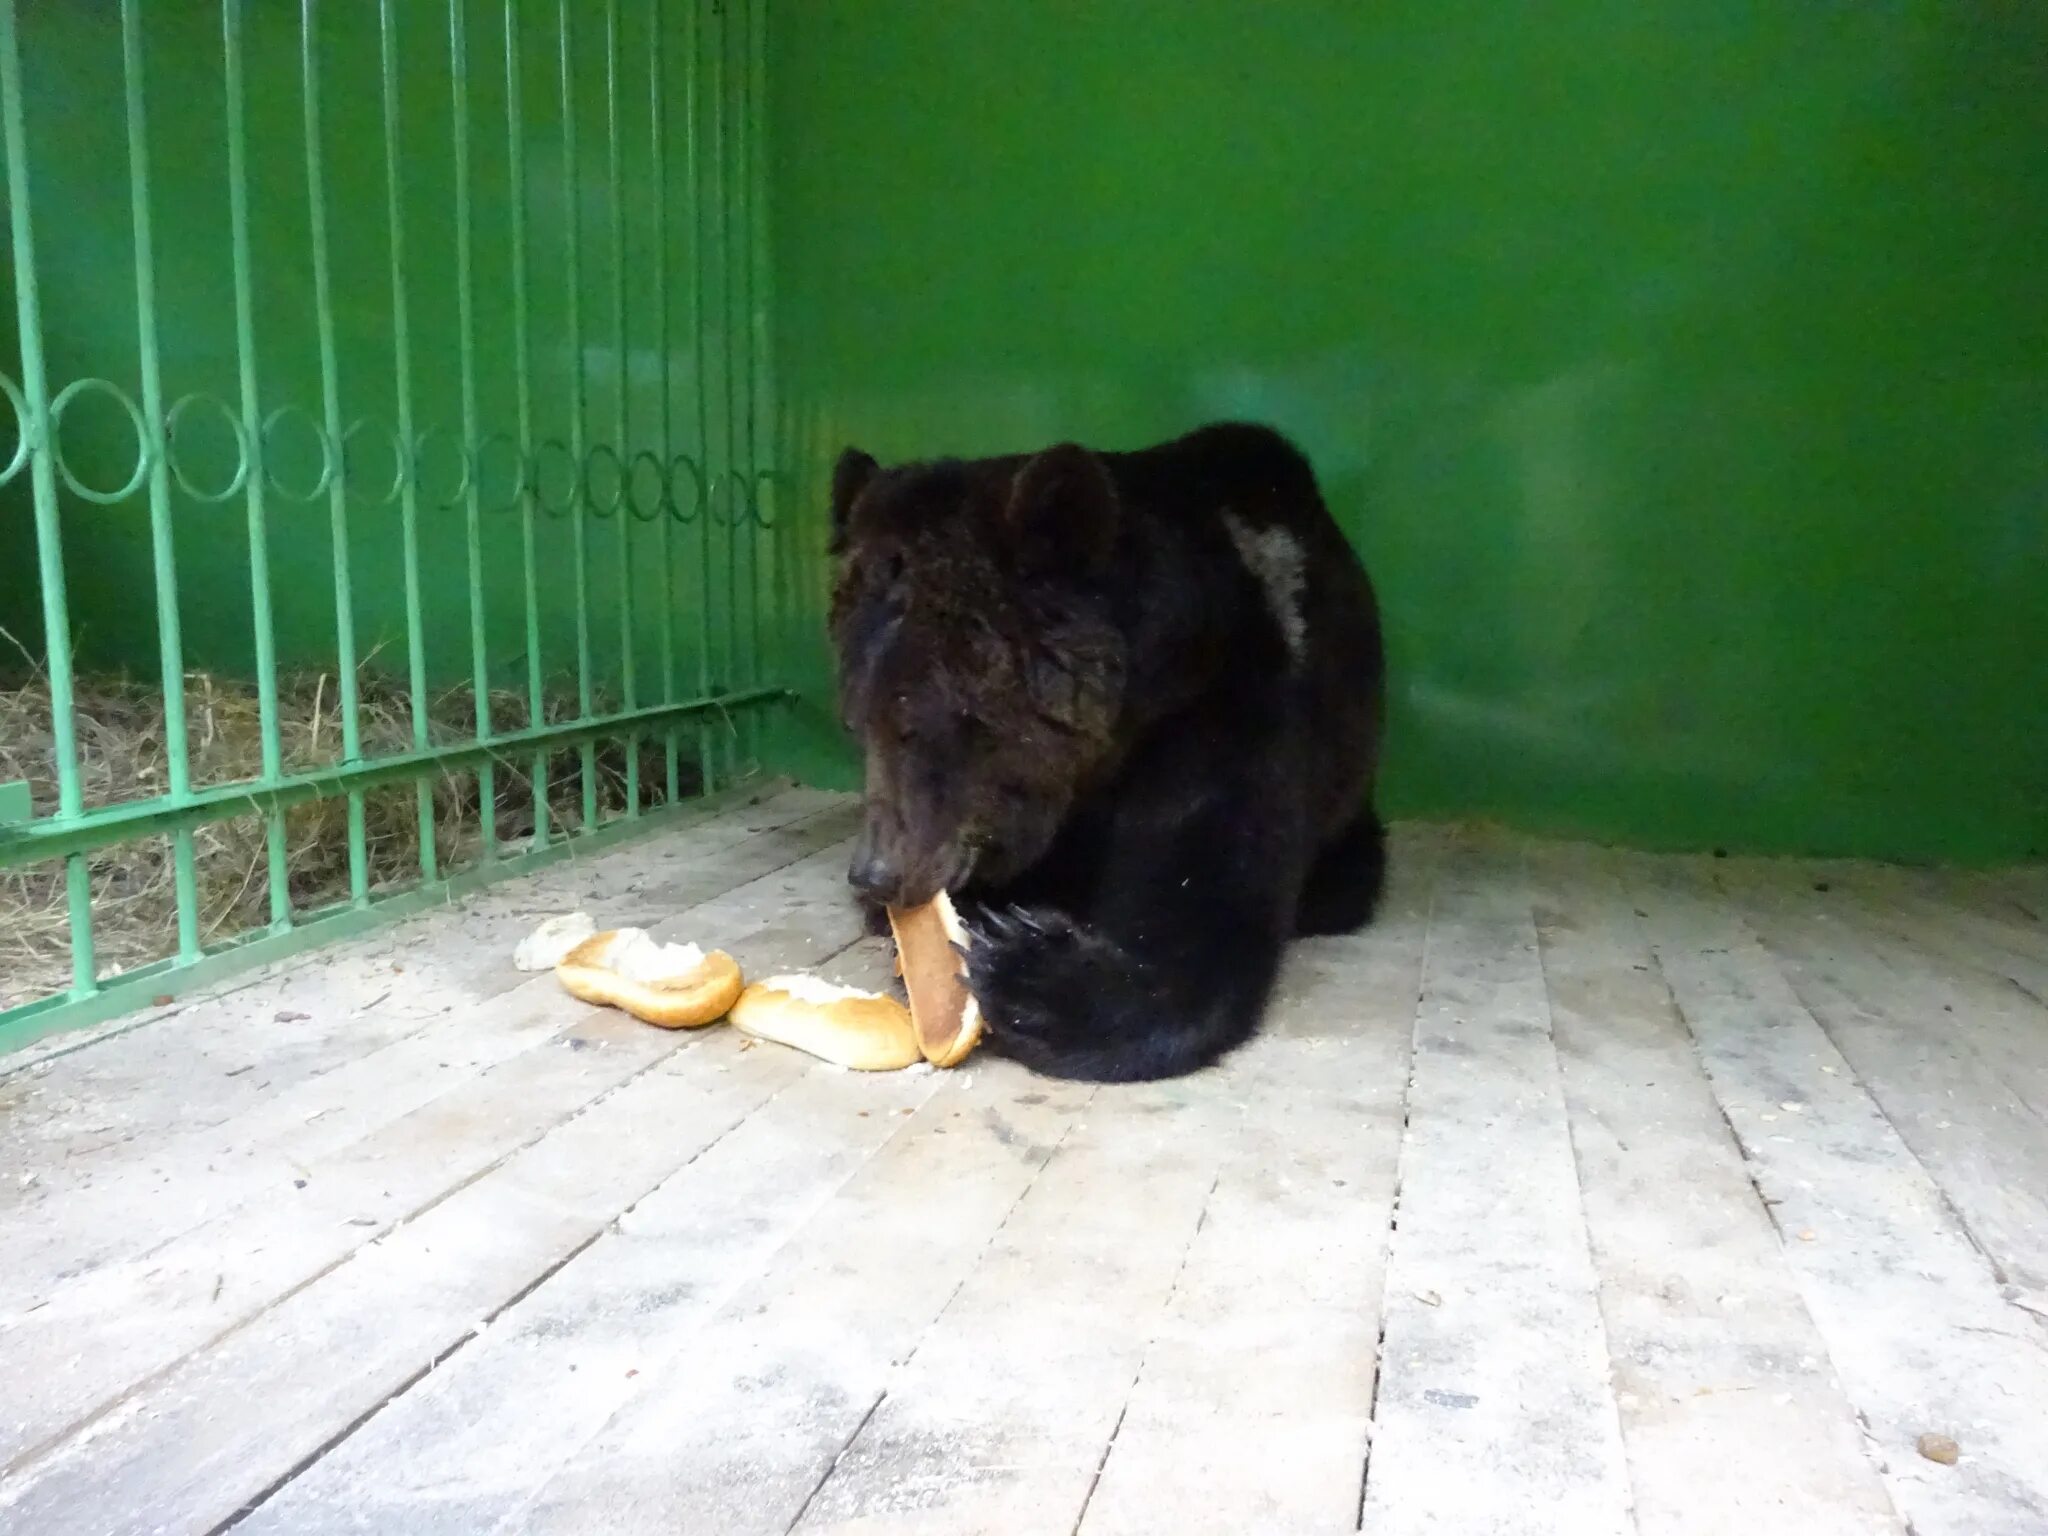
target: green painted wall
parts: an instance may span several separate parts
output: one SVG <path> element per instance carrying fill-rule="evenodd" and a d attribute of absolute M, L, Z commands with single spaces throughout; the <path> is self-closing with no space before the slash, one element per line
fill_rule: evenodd
<path fill-rule="evenodd" d="M 767 461 L 766 420 L 748 449 L 750 399 L 768 393 L 744 262 L 756 222 L 733 211 L 750 7 L 699 0 L 622 0 L 619 93 L 624 240 L 612 246 L 604 5 L 572 8 L 578 169 L 568 172 L 555 0 L 514 0 L 520 36 L 535 437 L 568 442 L 581 372 L 591 495 L 608 500 L 634 453 L 690 452 L 717 478 Z M 50 389 L 99 376 L 139 397 L 139 359 L 119 7 L 68 3 L 20 5 L 26 120 Z M 317 10 L 334 323 L 343 422 L 371 421 L 350 448 L 349 545 L 359 654 L 401 676 L 407 667 L 400 509 L 378 503 L 392 476 L 397 374 L 377 4 L 329 0 Z M 470 614 L 459 442 L 461 427 L 450 16 L 448 0 L 395 3 L 407 303 L 418 458 L 425 670 L 436 684 L 470 676 Z M 165 400 L 196 391 L 238 401 L 221 4 L 164 0 L 142 6 Z M 244 4 L 255 320 L 263 408 L 322 412 L 301 84 L 299 4 Z M 772 600 L 772 549 L 702 520 L 671 529 L 664 563 L 661 520 L 586 515 L 594 677 L 615 692 L 622 672 L 621 597 L 631 582 L 641 702 L 659 698 L 661 605 L 674 597 L 681 692 L 696 692 L 698 613 L 707 610 L 711 674 L 745 673 L 755 605 Z M 480 493 L 487 508 L 512 502 L 519 476 L 505 17 L 502 0 L 461 0 L 468 36 Z M 82 669 L 157 674 L 157 629 L 146 495 L 106 508 L 60 496 L 73 626 Z M 187 665 L 249 675 L 253 647 L 245 500 L 210 505 L 174 490 L 172 507 Z M 272 492 L 268 509 L 280 663 L 333 666 L 336 606 L 327 497 L 298 503 Z M 523 549 L 517 512 L 485 511 L 482 578 L 491 678 L 516 687 L 525 677 Z M 0 489 L 0 625 L 37 651 L 42 637 L 27 475 Z M 576 664 L 571 517 L 541 517 L 536 541 L 544 669 L 558 676 Z M 136 463 L 136 434 L 116 403 L 88 395 L 63 420 L 64 453 L 87 485 L 118 487 Z M 217 487 L 232 473 L 232 441 L 216 410 L 196 406 L 176 438 L 196 484 Z M 317 483 L 319 447 L 303 415 L 293 414 L 267 440 L 275 474 L 288 487 Z M 659 19 L 665 114 L 666 227 L 657 227 L 649 75 Z M 0 261 L 0 369 L 18 379 L 12 261 Z M 540 453 L 541 492 L 559 505 L 576 483 L 566 448 Z M 569 330 L 568 235 L 573 211 L 580 234 L 580 346 Z M 15 423 L 0 410 L 0 464 L 12 455 Z M 15 651 L 0 639 L 0 676 L 17 671 Z M 624 271 L 624 328 L 614 318 L 615 282 Z M 635 484 L 644 507 L 656 492 L 644 465 Z"/>
<path fill-rule="evenodd" d="M 774 273 L 787 444 L 815 510 L 832 452 L 851 439 L 884 456 L 1016 449 L 1067 436 L 1133 446 L 1221 414 L 1269 418 L 1302 440 L 1382 587 L 1395 669 L 1389 802 L 1400 813 L 1473 814 L 1651 844 L 1988 860 L 2048 852 L 2048 7 L 1852 6 L 1573 1 L 1528 11 L 1439 3 L 933 0 L 779 1 L 771 30 Z M 849 767 L 822 707 L 821 561 L 784 641 L 815 693 L 791 760 L 844 783 Z"/>

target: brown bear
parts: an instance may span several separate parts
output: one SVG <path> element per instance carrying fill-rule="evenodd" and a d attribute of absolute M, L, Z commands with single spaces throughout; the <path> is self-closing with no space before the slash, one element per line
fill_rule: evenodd
<path fill-rule="evenodd" d="M 1049 1075 L 1104 1082 L 1172 1077 L 1209 1065 L 1253 1033 L 1290 936 L 1348 931 L 1368 920 L 1384 879 L 1384 834 L 1372 800 L 1385 706 L 1383 650 L 1375 594 L 1361 563 L 1324 505 L 1310 464 L 1282 435 L 1261 426 L 1219 423 L 1143 452 L 1093 452 L 1069 442 L 1031 455 L 881 466 L 855 448 L 840 457 L 831 494 L 835 585 L 830 617 L 843 721 L 864 754 L 866 819 L 849 875 L 870 913 L 951 892 L 969 929 L 968 969 L 993 1048 Z"/>

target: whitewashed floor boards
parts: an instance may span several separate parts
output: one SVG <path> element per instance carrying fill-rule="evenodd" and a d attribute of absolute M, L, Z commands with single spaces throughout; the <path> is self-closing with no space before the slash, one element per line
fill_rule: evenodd
<path fill-rule="evenodd" d="M 582 1005 L 509 965 L 513 942 L 542 915 L 572 908 L 732 950 L 751 973 L 797 968 L 881 986 L 889 951 L 861 935 L 842 883 L 852 806 L 814 791 L 783 789 L 180 1004 L 172 1014 L 0 1059 L 0 1531 L 12 1536 L 137 1533 L 732 1533 L 1231 1534 L 1376 1531 L 1464 1536 L 2045 1536 L 2048 1512 L 2048 924 L 2039 870 L 1990 877 L 1814 863 L 1657 858 L 1428 828 L 1400 828 L 1386 907 L 1367 933 L 1297 945 L 1264 1034 L 1221 1068 L 1178 1083 L 1102 1089 L 1044 1081 L 983 1055 L 955 1073 L 847 1074 L 722 1029 L 670 1035 Z M 1953 1463 L 1922 1454 L 1927 1435 L 1955 1442 Z"/>

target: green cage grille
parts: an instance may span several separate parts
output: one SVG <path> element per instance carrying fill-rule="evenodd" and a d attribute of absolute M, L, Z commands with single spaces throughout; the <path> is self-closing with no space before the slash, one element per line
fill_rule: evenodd
<path fill-rule="evenodd" d="M 0 622 L 48 698 L 48 796 L 0 783 L 0 873 L 62 867 L 70 982 L 0 1012 L 0 1049 L 353 927 L 650 821 L 758 770 L 764 709 L 787 696 L 761 648 L 786 583 L 776 533 L 762 187 L 764 0 L 398 1 L 44 7 L 0 0 L 0 66 L 14 355 L 0 366 L 14 442 L 0 438 Z M 176 936 L 164 955 L 116 974 L 96 956 L 94 858 L 150 838 L 169 839 Z M 104 669 L 149 678 L 162 710 L 164 781 L 87 794 L 77 722 L 81 678 Z M 234 818 L 260 818 L 262 918 L 225 933 L 203 920 L 194 837 Z M 256 698 L 261 769 L 221 783 L 194 774 L 193 678 L 245 678 Z M 346 889 L 316 907 L 294 900 L 286 827 L 295 806 L 345 803 Z M 332 678 L 340 739 L 311 765 L 286 753 L 281 678 L 309 666 Z M 365 797 L 414 789 L 417 865 L 373 878 Z M 435 783 L 473 774 L 480 844 L 458 869 L 440 855 Z M 373 677 L 409 712 L 409 740 L 374 748 L 362 731 L 363 691 Z M 433 697 L 455 687 L 467 704 L 459 737 L 429 715 Z M 623 750 L 623 786 L 601 799 L 600 749 Z M 516 792 L 529 807 L 517 837 L 501 836 L 499 808 Z"/>

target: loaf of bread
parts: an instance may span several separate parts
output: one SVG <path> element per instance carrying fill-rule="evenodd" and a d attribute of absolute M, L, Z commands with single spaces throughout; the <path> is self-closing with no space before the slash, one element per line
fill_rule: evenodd
<path fill-rule="evenodd" d="M 645 1022 L 667 1028 L 697 1028 L 725 1018 L 742 994 L 742 975 L 736 961 L 723 951 L 705 952 L 693 944 L 662 944 L 642 929 L 628 928 L 597 933 L 570 950 L 555 967 L 557 977 L 571 994 L 590 1003 L 616 1007 Z"/>
<path fill-rule="evenodd" d="M 922 1057 L 940 1068 L 955 1066 L 969 1055 L 982 1038 L 983 1022 L 980 1006 L 967 987 L 965 956 L 968 936 L 949 897 L 943 891 L 929 903 L 910 909 L 891 908 L 888 914 L 898 949 L 898 965 L 910 1002 L 910 1015 Z"/>
<path fill-rule="evenodd" d="M 909 1011 L 891 997 L 838 985 L 805 974 L 770 977 L 746 988 L 730 1011 L 732 1025 L 753 1037 L 789 1046 L 849 1069 L 861 1071 L 895 1071 L 923 1061 Z"/>

